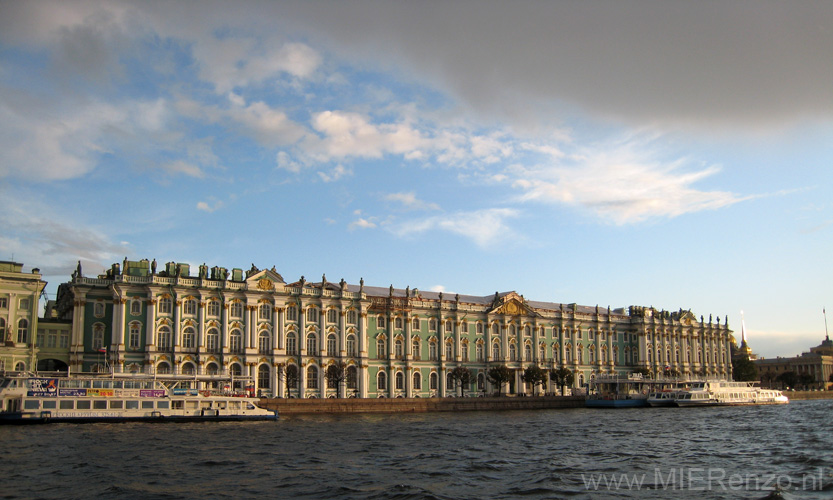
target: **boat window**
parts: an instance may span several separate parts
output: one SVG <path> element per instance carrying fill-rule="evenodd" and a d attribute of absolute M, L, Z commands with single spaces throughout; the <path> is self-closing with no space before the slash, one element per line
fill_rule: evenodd
<path fill-rule="evenodd" d="M 175 400 L 171 402 L 172 404 L 172 409 L 183 409 L 183 403 L 185 403 L 181 400 Z"/>
<path fill-rule="evenodd" d="M 219 401 L 217 405 L 219 409 L 225 409 L 226 407 L 226 402 L 224 401 Z"/>
<path fill-rule="evenodd" d="M 95 388 L 103 388 L 103 381 L 99 380 L 95 380 L 93 381 L 92 382 L 92 387 Z"/>
<path fill-rule="evenodd" d="M 160 409 L 168 409 L 169 407 L 169 401 L 158 401 L 157 404 L 157 408 Z"/>
<path fill-rule="evenodd" d="M 152 401 L 141 401 L 141 408 L 144 409 L 153 409 L 154 407 L 154 402 Z"/>
<path fill-rule="evenodd" d="M 109 405 L 110 409 L 123 409 L 124 405 L 124 401 L 120 400 L 110 400 Z"/>
<path fill-rule="evenodd" d="M 57 401 L 55 400 L 44 400 L 43 403 L 42 408 L 45 409 L 56 409 L 57 407 Z"/>
<path fill-rule="evenodd" d="M 113 381 L 112 384 L 113 384 L 113 388 L 119 389 L 123 388 L 123 382 L 121 381 Z"/>
<path fill-rule="evenodd" d="M 239 410 L 240 408 L 240 402 L 236 401 L 233 401 L 229 402 L 229 409 L 232 410 Z"/>
<path fill-rule="evenodd" d="M 39 409 L 40 405 L 40 400 L 31 399 L 29 400 L 24 401 L 24 409 L 28 410 Z"/>
<path fill-rule="evenodd" d="M 61 400 L 59 405 L 60 409 L 67 410 L 75 409 L 74 408 L 74 401 L 72 400 Z"/>
<path fill-rule="evenodd" d="M 81 410 L 89 410 L 91 406 L 91 401 L 89 400 L 78 400 L 76 403 L 76 409 Z"/>
<path fill-rule="evenodd" d="M 129 400 L 125 401 L 125 408 L 128 409 L 138 409 L 139 407 L 139 401 L 137 400 Z"/>
<path fill-rule="evenodd" d="M 107 407 L 107 400 L 94 400 L 93 403 L 93 409 L 99 410 L 100 409 L 106 409 Z"/>

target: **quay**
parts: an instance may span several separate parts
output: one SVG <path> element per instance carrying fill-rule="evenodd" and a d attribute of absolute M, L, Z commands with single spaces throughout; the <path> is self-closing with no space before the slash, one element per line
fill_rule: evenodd
<path fill-rule="evenodd" d="M 520 410 L 547 409 L 583 408 L 585 404 L 585 396 L 540 396 L 538 397 L 485 397 L 463 398 L 349 398 L 302 399 L 294 398 L 263 398 L 258 405 L 271 410 L 277 410 L 280 416 L 312 414 L 359 413 L 413 413 L 436 412 Z"/>

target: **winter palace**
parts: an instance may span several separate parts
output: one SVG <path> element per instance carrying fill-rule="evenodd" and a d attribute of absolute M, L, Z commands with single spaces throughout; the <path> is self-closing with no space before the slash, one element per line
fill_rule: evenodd
<path fill-rule="evenodd" d="M 532 364 L 545 369 L 566 368 L 574 374 L 573 386 L 582 387 L 598 374 L 626 375 L 636 369 L 694 377 L 731 378 L 730 345 L 735 341 L 725 320 L 699 317 L 684 309 L 672 312 L 637 306 L 615 309 L 528 300 L 514 291 L 482 296 L 437 293 L 411 288 L 378 287 L 326 281 L 287 281 L 274 269 L 229 269 L 169 262 L 157 269 L 156 260 L 124 261 L 94 277 L 84 275 L 80 263 L 68 282 L 59 285 L 56 298 L 48 302 L 43 319 L 36 315 L 38 300 L 45 285 L 37 268 L 26 274 L 19 263 L 0 262 L 0 331 L 6 339 L 0 362 L 5 370 L 123 371 L 200 377 L 220 375 L 245 378 L 262 396 L 313 398 L 338 397 L 417 397 L 474 396 L 499 391 L 486 380 L 488 368 L 505 364 L 515 376 L 501 390 L 512 395 L 557 391 L 552 382 L 542 387 L 529 387 L 520 376 Z M 475 376 L 463 387 L 456 386 L 450 371 L 459 366 L 468 367 Z"/>

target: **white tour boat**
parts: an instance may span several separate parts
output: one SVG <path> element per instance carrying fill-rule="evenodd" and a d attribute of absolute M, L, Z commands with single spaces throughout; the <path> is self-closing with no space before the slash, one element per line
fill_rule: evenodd
<path fill-rule="evenodd" d="M 94 422 L 135 421 L 213 421 L 272 420 L 277 418 L 277 412 L 258 406 L 259 400 L 247 392 L 230 390 L 235 385 L 217 377 L 174 377 L 169 375 L 156 377 L 140 374 L 91 374 L 67 376 L 44 376 L 17 374 L 0 376 L 0 423 Z M 195 386 L 207 387 L 199 391 Z"/>
<path fill-rule="evenodd" d="M 692 383 L 691 387 L 687 390 L 677 393 L 674 402 L 676 406 L 684 407 L 693 406 L 726 406 L 749 405 L 778 404 L 787 404 L 790 400 L 778 390 L 759 388 L 755 382 L 720 381 L 705 381 Z"/>

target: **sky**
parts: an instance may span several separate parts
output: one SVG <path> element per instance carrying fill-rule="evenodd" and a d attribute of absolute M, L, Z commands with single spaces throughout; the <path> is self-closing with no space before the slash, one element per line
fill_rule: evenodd
<path fill-rule="evenodd" d="M 825 339 L 825 308 L 833 308 L 833 5 L 829 2 L 503 1 L 192 2 L 0 1 L 0 258 L 41 269 L 51 297 L 81 261 L 85 275 L 96 275 L 115 262 L 145 258 L 231 268 L 276 267 L 287 281 L 328 279 L 480 296 L 513 290 L 531 300 L 617 307 L 638 305 L 724 318 L 740 338 L 742 314 L 752 350 L 765 357 L 797 355 Z"/>

